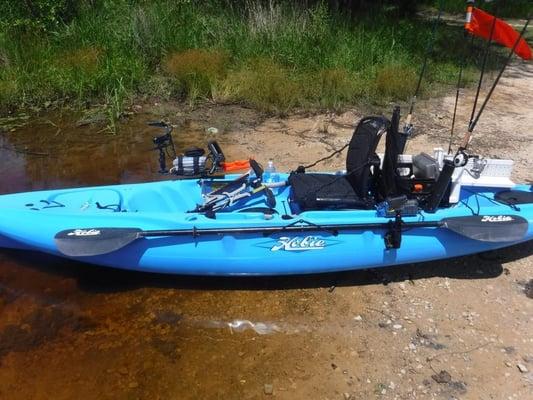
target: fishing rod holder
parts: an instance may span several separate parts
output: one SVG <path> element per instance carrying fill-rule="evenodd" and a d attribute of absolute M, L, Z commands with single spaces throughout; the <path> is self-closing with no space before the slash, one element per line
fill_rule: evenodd
<path fill-rule="evenodd" d="M 164 134 L 157 136 L 152 139 L 154 146 L 153 150 L 157 150 L 159 153 L 159 173 L 163 174 L 168 173 L 166 166 L 166 156 L 175 157 L 176 153 L 172 137 L 172 133 L 173 127 L 170 125 L 162 121 L 153 121 L 148 123 L 147 125 L 164 129 Z"/>
<path fill-rule="evenodd" d="M 399 249 L 401 247 L 402 237 L 402 231 L 403 221 L 399 212 L 395 217 L 394 221 L 389 221 L 388 225 L 388 229 L 384 236 L 384 243 L 387 250 Z"/>

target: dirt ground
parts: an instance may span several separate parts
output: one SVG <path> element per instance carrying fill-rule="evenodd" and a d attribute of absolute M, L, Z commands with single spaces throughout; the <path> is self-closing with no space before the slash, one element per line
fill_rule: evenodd
<path fill-rule="evenodd" d="M 0 399 L 318 399 L 533 399 L 533 242 L 500 251 L 445 261 L 320 276 L 241 279 L 211 279 L 148 275 L 108 270 L 15 252 L 0 251 Z M 253 155 L 260 160 L 273 159 L 281 171 L 319 159 L 346 143 L 361 112 L 353 110 L 341 114 L 299 115 L 271 119 L 239 106 L 203 107 L 189 111 L 168 103 L 136 107 L 139 118 L 164 116 L 178 125 L 177 145 L 187 144 L 213 126 L 229 158 L 235 159 Z M 502 81 L 477 128 L 471 149 L 483 155 L 515 160 L 514 180 L 532 183 L 533 64 L 515 64 Z M 454 95 L 417 104 L 415 137 L 409 142 L 409 152 L 431 151 L 433 147 L 447 147 Z M 460 104 L 456 142 L 462 137 L 474 94 L 469 89 Z M 344 154 L 323 164 L 321 170 L 343 169 Z M 54 159 L 62 174 L 73 174 L 73 167 Z M 41 149 L 51 144 L 36 140 Z"/>

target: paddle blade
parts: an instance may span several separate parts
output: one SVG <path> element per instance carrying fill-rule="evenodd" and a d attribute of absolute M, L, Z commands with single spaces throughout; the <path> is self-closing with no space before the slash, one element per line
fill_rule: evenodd
<path fill-rule="evenodd" d="M 58 250 L 64 255 L 74 257 L 82 257 L 95 256 L 109 253 L 117 250 L 127 245 L 140 237 L 141 229 L 135 228 L 87 228 L 83 229 L 71 229 L 62 231 L 56 234 L 54 239 Z"/>
<path fill-rule="evenodd" d="M 514 215 L 501 215 L 487 216 L 480 215 L 464 217 L 448 218 L 443 220 L 443 226 L 454 232 L 471 239 L 486 242 L 512 242 L 519 241 L 524 238 L 528 230 L 528 221 L 522 217 Z"/>

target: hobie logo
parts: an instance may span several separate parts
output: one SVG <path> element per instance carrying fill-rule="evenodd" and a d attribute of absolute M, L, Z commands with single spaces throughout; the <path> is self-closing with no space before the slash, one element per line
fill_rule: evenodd
<path fill-rule="evenodd" d="M 67 235 L 70 236 L 96 236 L 101 234 L 100 230 L 94 229 L 77 229 L 73 231 L 68 233 Z"/>
<path fill-rule="evenodd" d="M 278 239 L 278 243 L 271 248 L 272 252 L 281 250 L 288 251 L 298 251 L 317 250 L 321 250 L 325 248 L 326 244 L 325 240 L 312 236 L 308 236 L 303 238 L 299 237 L 295 237 L 291 238 L 287 237 L 282 237 Z"/>
<path fill-rule="evenodd" d="M 488 222 L 492 223 L 503 222 L 507 222 L 514 221 L 514 218 L 510 216 L 505 216 L 499 215 L 501 216 L 483 216 L 481 222 Z"/>

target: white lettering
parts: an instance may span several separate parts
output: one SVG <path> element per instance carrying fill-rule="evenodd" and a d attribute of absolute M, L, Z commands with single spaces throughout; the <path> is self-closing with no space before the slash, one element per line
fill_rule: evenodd
<path fill-rule="evenodd" d="M 325 240 L 312 236 L 307 236 L 303 238 L 297 237 L 290 238 L 288 237 L 282 237 L 278 239 L 278 243 L 271 248 L 272 252 L 281 250 L 288 251 L 296 251 L 317 250 L 321 250 L 325 248 L 326 244 Z"/>
<path fill-rule="evenodd" d="M 95 229 L 77 229 L 73 231 L 68 233 L 67 235 L 70 236 L 96 236 L 101 234 L 101 232 L 99 230 Z"/>
<path fill-rule="evenodd" d="M 499 215 L 501 216 L 483 216 L 481 222 L 488 222 L 492 223 L 505 222 L 514 221 L 514 219 L 510 216 L 505 216 Z"/>

